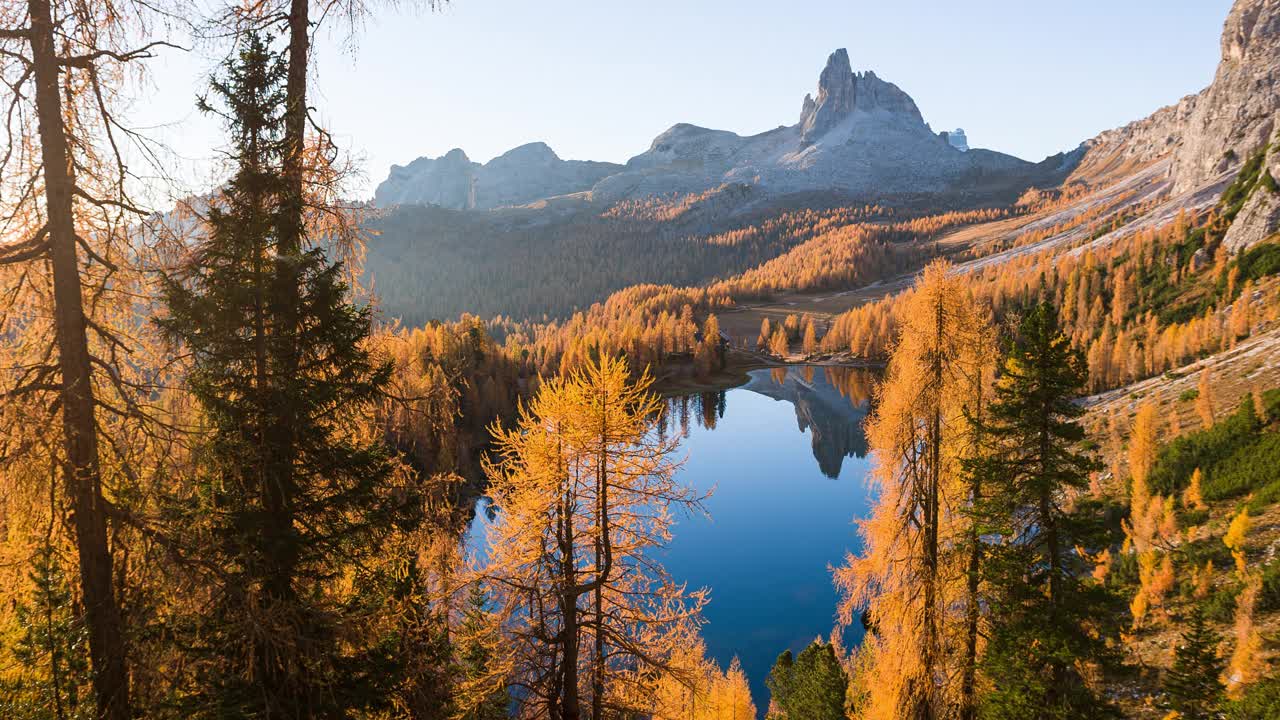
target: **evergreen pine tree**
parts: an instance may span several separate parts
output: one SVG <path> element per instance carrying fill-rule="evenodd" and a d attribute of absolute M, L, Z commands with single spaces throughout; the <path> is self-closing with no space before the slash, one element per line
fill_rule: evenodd
<path fill-rule="evenodd" d="M 456 660 L 461 678 L 466 683 L 482 683 L 494 675 L 491 666 L 495 659 L 483 640 L 493 621 L 487 616 L 485 593 L 476 583 L 472 588 L 464 614 L 459 635 L 461 639 L 456 650 Z M 503 720 L 508 717 L 509 698 L 506 689 L 499 683 L 487 692 L 482 692 L 477 702 L 460 715 L 461 720 Z"/>
<path fill-rule="evenodd" d="M 0 716 L 33 720 L 87 720 L 95 716 L 95 707 L 85 690 L 90 684 L 89 659 L 87 655 L 87 632 L 73 605 L 71 589 L 52 546 L 46 543 L 35 553 L 29 575 L 33 589 L 29 598 L 16 606 L 14 616 L 18 632 L 12 647 L 13 657 L 21 663 L 22 671 L 0 682 Z"/>
<path fill-rule="evenodd" d="M 775 661 L 766 680 L 766 685 L 770 692 L 771 706 L 775 706 L 779 712 L 788 704 L 789 694 L 792 684 L 792 673 L 794 666 L 794 656 L 790 649 L 783 651 Z M 771 718 L 775 716 L 771 714 Z"/>
<path fill-rule="evenodd" d="M 789 720 L 843 720 L 848 677 L 836 656 L 833 645 L 816 640 L 793 659 L 789 650 L 780 655 L 767 681 L 772 700 L 776 703 L 783 716 Z"/>
<path fill-rule="evenodd" d="M 395 678 L 382 638 L 358 630 L 377 609 L 379 592 L 360 595 L 368 577 L 358 562 L 378 547 L 378 534 L 394 526 L 397 507 L 384 491 L 392 466 L 381 444 L 360 439 L 353 430 L 389 381 L 391 365 L 377 361 L 368 349 L 370 310 L 350 305 L 340 264 L 329 262 L 318 242 L 300 247 L 282 241 L 285 142 L 282 136 L 286 65 L 262 35 L 248 33 L 211 87 L 223 110 L 201 99 L 201 109 L 222 116 L 230 132 L 234 176 L 209 208 L 205 236 L 180 272 L 166 279 L 167 318 L 160 323 L 191 355 L 189 387 L 209 427 L 199 457 L 196 497 L 180 509 L 180 527 L 211 582 L 208 608 L 190 630 L 197 686 L 187 700 L 193 715 L 228 717 L 346 717 L 355 709 L 383 703 Z"/>
<path fill-rule="evenodd" d="M 1167 709 L 1177 711 L 1182 720 L 1202 720 L 1214 717 L 1224 692 L 1224 687 L 1220 679 L 1225 665 L 1217 655 L 1218 643 L 1217 636 L 1208 625 L 1202 608 L 1196 606 L 1189 615 L 1181 644 L 1177 647 L 1173 666 L 1164 679 L 1164 688 L 1167 694 Z"/>
<path fill-rule="evenodd" d="M 1072 547 L 1090 544 L 1084 526 L 1058 505 L 1064 491 L 1084 489 L 1096 462 L 1078 448 L 1085 432 L 1078 421 L 1084 410 L 1073 402 L 1087 379 L 1084 361 L 1058 326 L 1053 308 L 1045 302 L 1028 312 L 1008 351 L 982 431 L 990 449 L 985 456 L 966 462 L 969 471 L 983 475 L 988 490 L 982 511 L 989 522 L 988 534 L 1004 539 L 990 550 L 985 573 L 991 590 L 989 643 L 981 665 L 991 690 L 981 700 L 980 713 L 985 718 L 1089 718 L 1114 716 L 1113 708 L 1089 689 L 1079 671 L 1080 663 L 1109 663 L 1113 655 L 1105 645 L 1114 599 L 1097 585 L 1087 583 Z"/>

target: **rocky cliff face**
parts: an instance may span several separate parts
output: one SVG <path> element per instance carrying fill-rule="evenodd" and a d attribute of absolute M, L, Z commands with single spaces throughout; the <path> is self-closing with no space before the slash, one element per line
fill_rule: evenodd
<path fill-rule="evenodd" d="M 815 101 L 809 94 L 804 97 L 799 125 L 801 144 L 812 144 L 858 111 L 865 113 L 882 112 L 901 116 L 903 123 L 923 126 L 923 120 L 913 100 L 895 85 L 882 81 L 871 71 L 859 75 L 852 72 L 847 50 L 842 48 L 831 54 L 819 79 L 818 97 Z"/>
<path fill-rule="evenodd" d="M 406 166 L 393 165 L 388 178 L 379 185 L 375 192 L 375 203 L 380 206 L 407 204 L 436 205 L 449 208 L 462 209 L 475 207 L 473 193 L 475 176 L 480 165 L 471 161 L 461 149 L 455 149 L 440 158 L 419 158 Z"/>
<path fill-rule="evenodd" d="M 1280 232 L 1280 188 L 1275 181 L 1280 180 L 1280 129 L 1277 129 L 1270 142 L 1269 150 L 1264 158 L 1253 188 L 1228 230 L 1223 240 L 1224 247 L 1233 252 L 1245 250 Z"/>
<path fill-rule="evenodd" d="M 1276 128 L 1276 117 L 1280 109 L 1280 0 L 1237 0 L 1224 24 L 1221 60 L 1211 86 L 1130 125 L 1103 133 L 1085 143 L 1086 153 L 1072 177 L 1092 182 L 1104 182 L 1114 175 L 1128 173 L 1136 168 L 1163 161 L 1168 163 L 1166 176 L 1173 194 L 1188 193 L 1219 181 L 1223 174 L 1234 170 L 1267 141 Z"/>
<path fill-rule="evenodd" d="M 1237 0 L 1224 24 L 1221 61 L 1212 84 L 1201 93 L 1186 122 L 1182 141 L 1174 152 L 1172 172 L 1175 192 L 1190 190 L 1242 162 L 1271 137 L 1280 107 L 1280 0 Z"/>
<path fill-rule="evenodd" d="M 483 165 L 470 161 L 462 150 L 455 149 L 438 159 L 420 158 L 404 167 L 393 165 L 390 175 L 375 191 L 375 203 L 383 207 L 402 204 L 429 204 L 454 209 L 483 209 L 524 204 L 544 198 L 588 190 L 602 178 L 619 170 L 621 166 L 612 163 L 561 160 L 546 143 L 536 142 L 515 148 Z"/>
<path fill-rule="evenodd" d="M 604 179 L 591 190 L 594 198 L 604 201 L 670 191 L 695 192 L 727 182 L 754 184 L 769 193 L 782 194 L 818 190 L 830 190 L 871 197 L 909 193 L 936 193 L 965 188 L 980 189 L 1009 188 L 1035 181 L 1050 182 L 1061 169 L 1059 162 L 1036 165 L 992 151 L 966 152 L 929 128 L 911 97 L 895 85 L 878 78 L 873 72 L 853 73 L 846 49 L 832 53 L 819 77 L 818 94 L 804 97 L 798 123 L 749 137 L 678 123 L 655 139 L 649 150 L 627 161 L 626 171 Z"/>

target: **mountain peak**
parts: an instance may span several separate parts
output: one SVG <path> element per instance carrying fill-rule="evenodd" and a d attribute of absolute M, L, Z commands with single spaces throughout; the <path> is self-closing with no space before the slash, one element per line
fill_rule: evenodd
<path fill-rule="evenodd" d="M 812 143 L 853 111 L 856 98 L 856 79 L 852 71 L 847 50 L 841 47 L 830 55 L 820 75 L 816 101 L 806 94 L 800 121 L 801 143 Z"/>
<path fill-rule="evenodd" d="M 550 163 L 559 163 L 561 159 L 548 144 L 541 141 L 535 141 L 514 148 L 499 156 L 496 160 Z"/>
<path fill-rule="evenodd" d="M 923 120 L 913 100 L 894 84 L 881 80 L 873 71 L 857 74 L 852 71 L 847 49 L 841 48 L 831 53 L 820 75 L 817 98 L 806 94 L 799 123 L 802 147 L 812 144 L 856 111 L 874 112 L 879 111 L 903 116 L 907 124 L 923 126 Z"/>

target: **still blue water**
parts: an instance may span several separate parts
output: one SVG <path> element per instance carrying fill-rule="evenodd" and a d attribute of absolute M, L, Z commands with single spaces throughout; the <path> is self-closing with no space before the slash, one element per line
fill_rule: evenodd
<path fill-rule="evenodd" d="M 710 652 L 724 668 L 737 655 L 750 680 L 753 698 L 762 716 L 769 700 L 764 681 L 777 655 L 787 648 L 796 653 L 818 636 L 829 636 L 834 624 L 837 599 L 829 567 L 841 564 L 846 553 L 860 549 L 853 519 L 866 515 L 870 498 L 863 478 L 869 466 L 861 427 L 868 405 L 856 390 L 841 394 L 820 368 L 810 369 L 811 381 L 803 369 L 791 368 L 784 372 L 754 371 L 751 383 L 724 394 L 723 417 L 716 418 L 714 429 L 692 421 L 682 449 L 688 455 L 681 477 L 699 488 L 716 490 L 706 504 L 711 518 L 693 517 L 679 522 L 663 560 L 672 577 L 712 591 L 702 632 Z M 844 632 L 847 644 L 857 643 L 863 631 L 857 624 Z M 699 396 L 694 406 L 708 402 Z"/>
<path fill-rule="evenodd" d="M 862 424 L 869 407 L 866 399 L 875 377 L 864 371 L 844 369 L 792 368 L 754 371 L 748 384 L 732 390 L 671 399 L 666 419 L 667 432 L 683 434 L 680 453 L 686 458 L 679 478 L 702 490 L 715 490 L 705 504 L 709 516 L 680 517 L 671 544 L 659 555 L 673 578 L 695 588 L 711 589 L 702 632 L 709 652 L 724 668 L 737 656 L 750 681 L 753 699 L 762 717 L 769 703 L 765 679 L 777 655 L 787 648 L 797 653 L 817 636 L 828 637 L 834 625 L 837 600 L 830 569 L 859 548 L 854 519 L 866 515 L 870 499 L 863 479 L 868 468 Z M 483 500 L 467 544 L 481 545 L 486 509 Z M 859 641 L 863 629 L 856 622 L 844 635 L 847 646 Z"/>

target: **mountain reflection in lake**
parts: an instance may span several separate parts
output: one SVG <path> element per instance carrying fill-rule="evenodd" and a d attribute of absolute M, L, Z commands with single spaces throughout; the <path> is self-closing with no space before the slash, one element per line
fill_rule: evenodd
<path fill-rule="evenodd" d="M 687 459 L 678 476 L 685 482 L 714 493 L 705 503 L 709 516 L 679 517 L 670 546 L 660 556 L 672 577 L 693 587 L 711 589 L 702 633 L 710 653 L 725 668 L 736 655 L 750 679 L 753 698 L 762 717 L 770 700 L 764 681 L 777 655 L 787 648 L 797 652 L 819 635 L 828 636 L 834 625 L 837 598 L 829 567 L 842 563 L 846 553 L 860 549 L 854 519 L 865 516 L 870 502 L 863 479 L 868 467 L 862 425 L 876 376 L 871 371 L 846 368 L 795 367 L 753 371 L 747 384 L 730 390 L 670 398 L 660 431 L 682 434 L 681 452 Z M 481 499 L 466 542 L 473 552 L 484 552 L 485 527 L 492 519 L 488 503 Z M 845 632 L 844 641 L 850 647 L 860 641 L 863 629 L 856 624 Z"/>
<path fill-rule="evenodd" d="M 711 592 L 703 633 L 710 653 L 725 667 L 737 655 L 751 681 L 753 697 L 762 716 L 769 700 L 764 681 L 776 656 L 788 647 L 796 653 L 817 636 L 831 633 L 837 600 L 829 569 L 859 547 L 854 518 L 865 516 L 869 503 L 863 478 L 868 467 L 863 425 L 876 375 L 866 370 L 844 368 L 796 367 L 753 371 L 749 383 L 727 392 L 699 394 L 670 400 L 666 431 L 685 434 L 682 451 L 688 455 L 680 477 L 701 489 L 716 489 L 706 504 L 710 517 L 681 518 L 662 560 L 673 577 L 694 587 L 708 587 Z M 844 640 L 849 646 L 861 639 L 861 627 L 848 628 Z"/>

